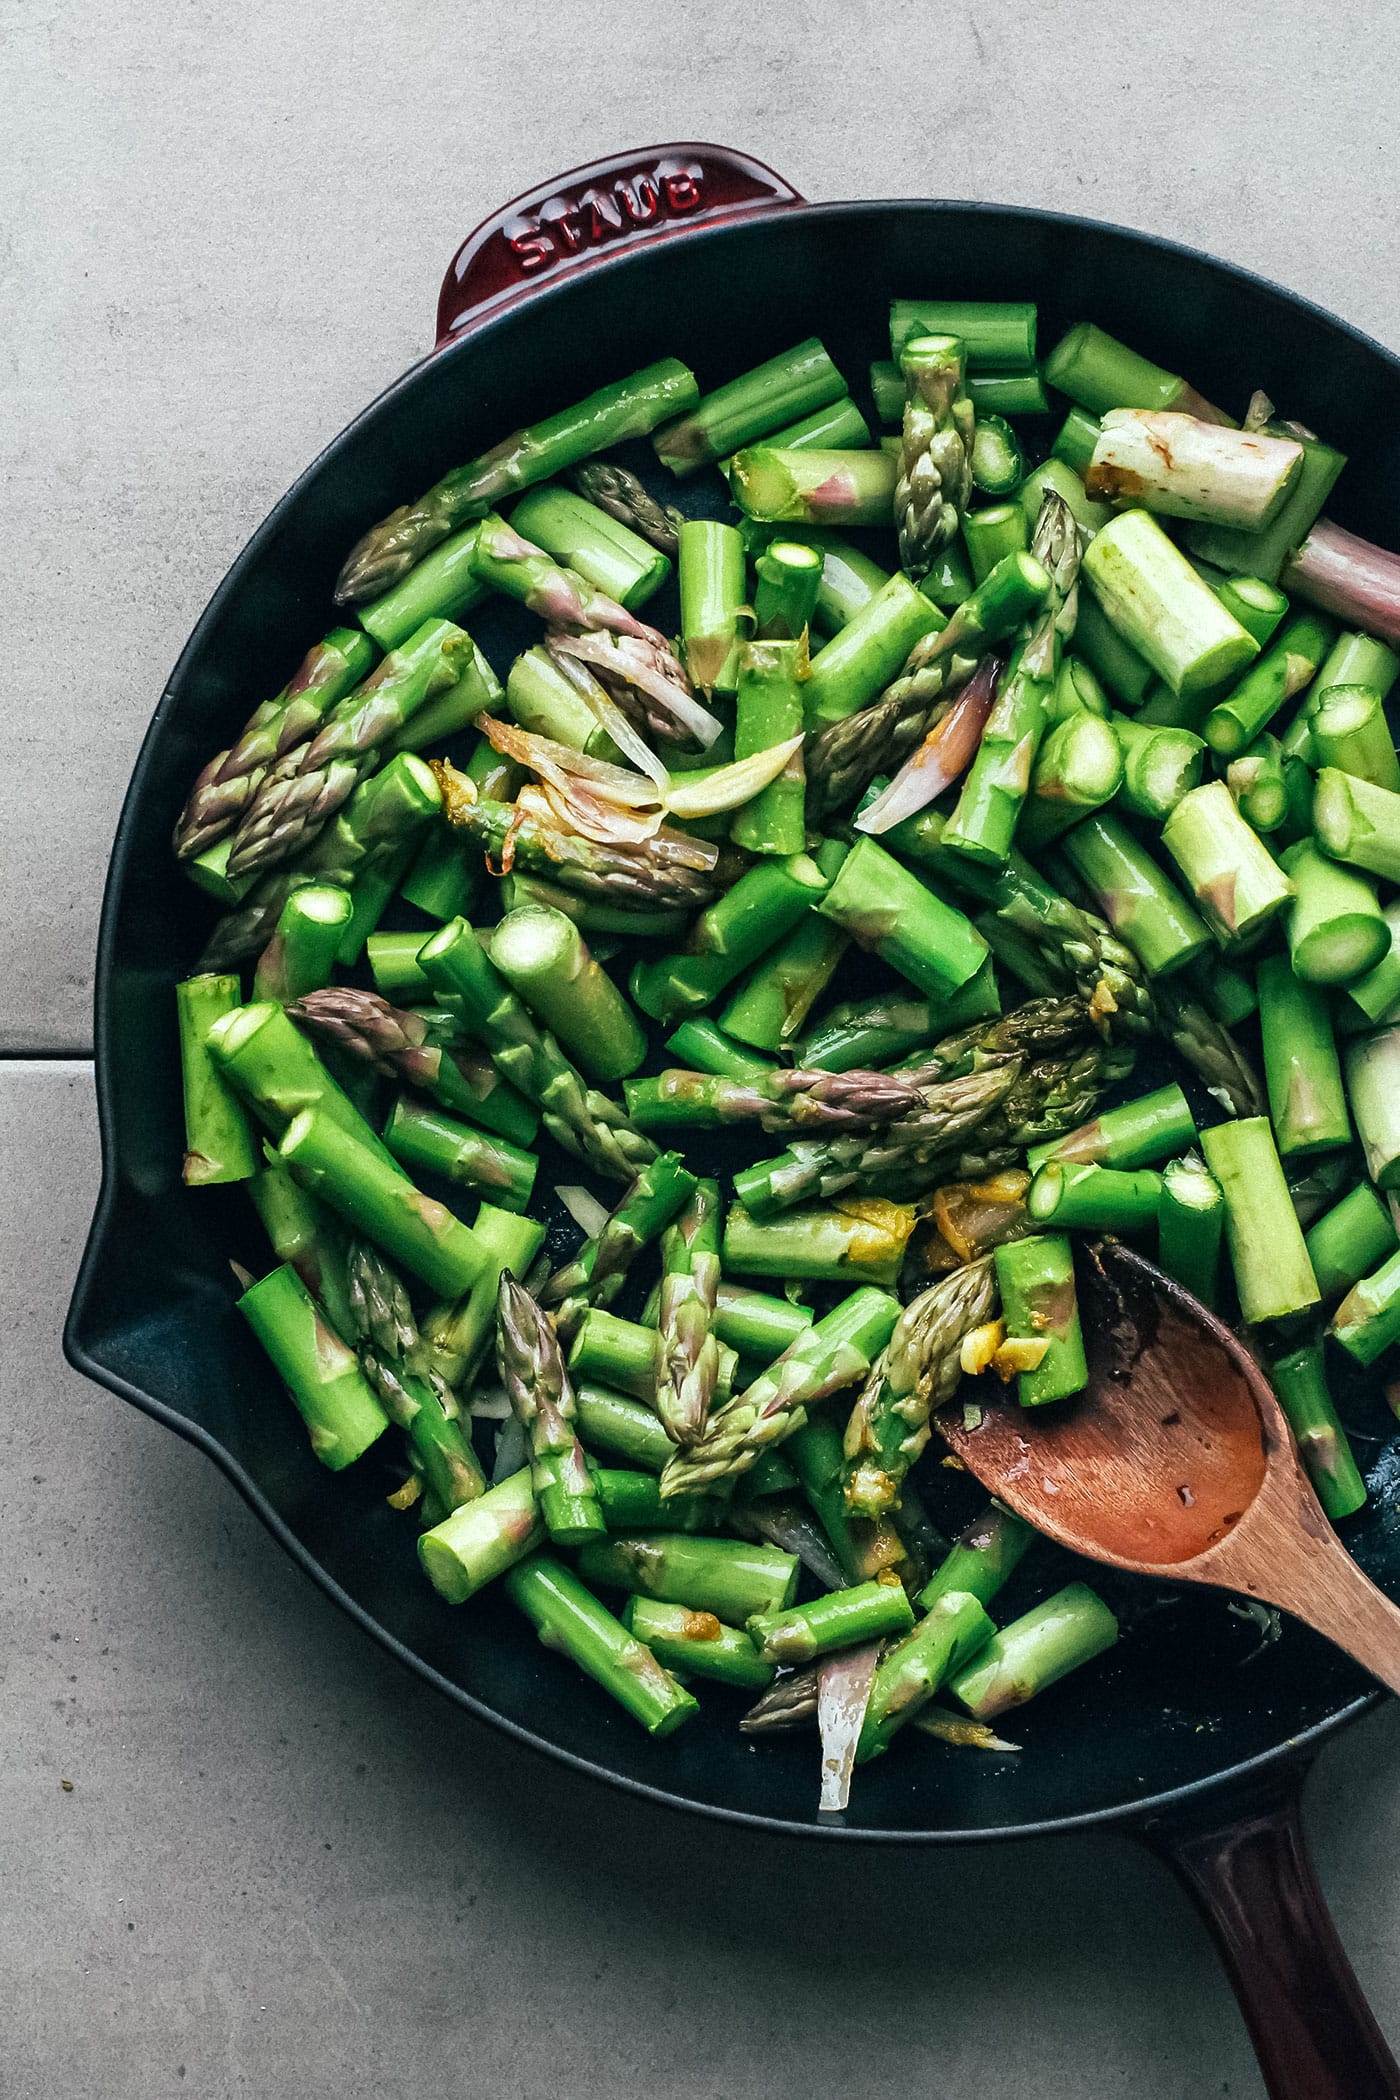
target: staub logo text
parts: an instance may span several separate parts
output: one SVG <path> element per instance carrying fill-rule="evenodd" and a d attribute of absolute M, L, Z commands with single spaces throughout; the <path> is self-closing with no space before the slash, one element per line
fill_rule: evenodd
<path fill-rule="evenodd" d="M 516 214 L 505 222 L 501 232 L 523 271 L 532 273 L 580 252 L 694 213 L 704 204 L 705 173 L 697 163 L 666 160 L 619 173 L 603 185 L 592 185 L 576 193 L 561 190 L 528 214 Z"/>

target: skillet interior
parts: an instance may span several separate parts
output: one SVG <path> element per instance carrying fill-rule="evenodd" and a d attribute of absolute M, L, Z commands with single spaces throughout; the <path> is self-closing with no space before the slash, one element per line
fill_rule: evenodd
<path fill-rule="evenodd" d="M 545 291 L 406 375 L 329 447 L 272 513 L 214 596 L 162 696 L 123 810 L 107 892 L 98 964 L 97 1046 L 106 1182 L 66 1339 L 75 1364 L 208 1447 L 280 1537 L 382 1640 L 472 1708 L 613 1779 L 719 1812 L 814 1829 L 815 1758 L 809 1737 L 749 1745 L 722 1693 L 690 1728 L 656 1746 L 567 1664 L 546 1654 L 498 1596 L 453 1612 L 417 1575 L 410 1527 L 383 1506 L 384 1474 L 332 1480 L 310 1457 L 302 1430 L 234 1313 L 226 1259 L 250 1239 L 238 1192 L 186 1194 L 178 1182 L 180 1090 L 170 987 L 197 952 L 208 908 L 172 868 L 168 834 L 190 776 L 327 624 L 331 581 L 342 554 L 366 524 L 508 429 L 658 355 L 684 355 L 705 386 L 816 331 L 857 386 L 869 358 L 889 354 L 879 328 L 889 295 L 939 285 L 972 297 L 1038 297 L 1044 343 L 1087 314 L 1235 408 L 1253 386 L 1354 454 L 1329 515 L 1391 545 L 1400 527 L 1400 364 L 1377 346 L 1282 291 L 1188 252 L 1115 228 L 992 207 L 899 203 L 815 207 L 679 238 Z M 1119 1593 L 1133 1628 L 1106 1664 L 1016 1718 L 1009 1731 L 1026 1752 L 1006 1759 L 921 1744 L 861 1772 L 847 1826 L 852 1834 L 958 1838 L 1113 1816 L 1280 1750 L 1358 1710 L 1366 1684 L 1355 1667 L 1298 1627 L 1260 1654 L 1255 1631 L 1208 1597 L 1159 1602 L 1140 1588 Z M 1358 1446 L 1375 1492 L 1348 1538 L 1367 1572 L 1400 1598 L 1399 1446 L 1383 1441 L 1389 1416 L 1372 1400 L 1352 1418 L 1378 1440 Z"/>

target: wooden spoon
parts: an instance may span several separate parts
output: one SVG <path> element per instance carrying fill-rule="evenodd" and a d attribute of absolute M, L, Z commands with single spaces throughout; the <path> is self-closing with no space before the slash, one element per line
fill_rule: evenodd
<path fill-rule="evenodd" d="M 1400 1692 L 1400 1610 L 1362 1573 L 1327 1520 L 1306 1477 L 1279 1402 L 1254 1359 L 1232 1333 L 1185 1290 L 1133 1250 L 1112 1241 L 1091 1246 L 1079 1264 L 1079 1294 L 1090 1380 L 1083 1394 L 1043 1409 L 1021 1409 L 1011 1388 L 977 1392 L 980 1423 L 953 1406 L 937 1418 L 941 1434 L 977 1479 L 1022 1519 L 1078 1554 L 1131 1572 L 1229 1589 L 1281 1607 L 1325 1635 L 1394 1691 Z"/>

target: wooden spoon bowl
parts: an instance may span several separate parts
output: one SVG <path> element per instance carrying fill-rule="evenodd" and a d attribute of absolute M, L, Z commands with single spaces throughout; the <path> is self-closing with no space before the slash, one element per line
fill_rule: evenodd
<path fill-rule="evenodd" d="M 1084 1392 L 1050 1408 L 1023 1410 L 1011 1389 L 980 1381 L 973 1412 L 951 1407 L 938 1417 L 944 1440 L 984 1486 L 1036 1529 L 1083 1556 L 1135 1573 L 1233 1590 L 1281 1607 L 1324 1634 L 1392 1689 L 1400 1693 L 1400 1610 L 1361 1572 L 1325 1516 L 1307 1479 L 1278 1400 L 1255 1359 L 1227 1327 L 1155 1265 L 1118 1242 L 1091 1245 L 1079 1264 L 1079 1297 L 1089 1375 Z"/>

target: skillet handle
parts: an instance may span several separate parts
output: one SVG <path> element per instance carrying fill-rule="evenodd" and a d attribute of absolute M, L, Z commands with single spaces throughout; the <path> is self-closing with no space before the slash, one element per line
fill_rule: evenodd
<path fill-rule="evenodd" d="M 441 349 L 471 324 L 528 294 L 538 285 L 555 282 L 625 250 L 674 235 L 691 226 L 738 219 L 804 202 L 799 193 L 765 164 L 748 155 L 713 144 L 683 142 L 613 155 L 536 186 L 482 222 L 465 240 L 449 265 L 438 300 L 436 348 Z"/>
<path fill-rule="evenodd" d="M 1172 1815 L 1137 1833 L 1173 1869 L 1205 1917 L 1234 1987 L 1272 2100 L 1398 2100 L 1400 2071 L 1370 2010 L 1333 1925 L 1309 1855 L 1299 1809 L 1305 1765 L 1292 1765 L 1268 1776 L 1250 1796 L 1233 1796 L 1227 1812 Z"/>

